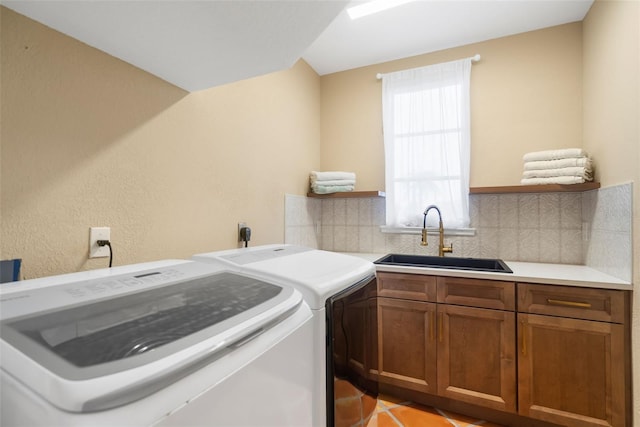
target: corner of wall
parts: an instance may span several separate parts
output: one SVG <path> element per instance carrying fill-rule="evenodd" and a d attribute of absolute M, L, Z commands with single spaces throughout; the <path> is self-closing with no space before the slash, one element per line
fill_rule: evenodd
<path fill-rule="evenodd" d="M 582 212 L 585 265 L 625 281 L 632 282 L 633 266 L 633 240 L 632 230 L 633 208 L 633 183 L 628 183 L 585 192 L 582 197 Z"/>
<path fill-rule="evenodd" d="M 321 248 L 322 241 L 321 236 L 322 231 L 321 224 L 321 200 L 298 195 L 285 194 L 285 235 L 284 242 L 287 244 L 292 244 L 309 247 L 317 249 Z"/>

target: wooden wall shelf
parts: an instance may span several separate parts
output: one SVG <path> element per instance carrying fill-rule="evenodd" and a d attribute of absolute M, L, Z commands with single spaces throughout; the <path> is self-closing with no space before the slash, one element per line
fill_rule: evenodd
<path fill-rule="evenodd" d="M 518 193 L 541 193 L 564 192 L 581 192 L 593 190 L 600 188 L 600 182 L 588 182 L 581 184 L 564 185 L 560 184 L 536 185 L 494 186 L 496 187 L 471 187 L 469 193 L 472 194 L 495 194 Z M 326 194 L 307 193 L 307 197 L 318 198 L 358 198 L 387 197 L 384 191 L 354 191 L 352 192 L 342 192 Z"/>
<path fill-rule="evenodd" d="M 362 198 L 381 197 L 385 197 L 385 193 L 381 191 L 354 191 L 352 192 L 342 192 L 326 194 L 307 193 L 307 197 L 320 198 Z"/>
<path fill-rule="evenodd" d="M 492 194 L 515 193 L 539 193 L 562 192 L 582 192 L 600 188 L 600 182 L 588 182 L 581 184 L 562 185 L 560 184 L 536 185 L 496 186 L 498 187 L 470 187 L 470 194 Z"/>

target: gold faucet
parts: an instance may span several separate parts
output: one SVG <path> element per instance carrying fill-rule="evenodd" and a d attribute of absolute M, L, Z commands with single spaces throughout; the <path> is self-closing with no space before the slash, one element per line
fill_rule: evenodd
<path fill-rule="evenodd" d="M 429 205 L 424 212 L 423 226 L 422 231 L 422 237 L 421 246 L 428 246 L 427 237 L 426 218 L 428 213 L 431 209 L 435 209 L 437 211 L 439 218 L 439 250 L 438 252 L 440 257 L 444 257 L 445 253 L 453 253 L 453 245 L 451 244 L 448 246 L 444 246 L 444 230 L 442 218 L 441 213 L 438 207 L 434 205 Z"/>

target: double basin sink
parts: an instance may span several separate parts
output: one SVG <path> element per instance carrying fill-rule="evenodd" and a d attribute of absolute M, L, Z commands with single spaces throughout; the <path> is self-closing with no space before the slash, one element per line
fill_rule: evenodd
<path fill-rule="evenodd" d="M 502 260 L 498 259 L 470 258 L 446 257 L 394 254 L 389 254 L 373 262 L 374 264 L 381 265 L 404 266 L 413 267 L 440 268 L 503 273 L 514 273 Z"/>

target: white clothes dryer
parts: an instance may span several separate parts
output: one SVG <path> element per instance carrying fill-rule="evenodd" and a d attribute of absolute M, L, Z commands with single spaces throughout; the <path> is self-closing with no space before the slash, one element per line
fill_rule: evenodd
<path fill-rule="evenodd" d="M 233 426 L 308 426 L 312 424 L 312 360 L 313 328 L 311 311 L 299 292 L 285 283 L 265 280 L 230 267 L 180 260 L 162 261 L 62 275 L 7 284 L 0 287 L 0 424 L 5 427 L 25 425 L 34 426 L 175 426 L 198 425 Z"/>
<path fill-rule="evenodd" d="M 377 285 L 375 277 L 375 268 L 372 262 L 354 256 L 304 247 L 284 244 L 259 246 L 193 255 L 193 260 L 231 266 L 253 273 L 265 280 L 275 280 L 289 284 L 300 291 L 313 312 L 315 340 L 314 345 L 315 398 L 313 427 L 334 426 L 336 406 L 334 392 L 334 378 L 345 377 L 369 394 L 377 396 L 377 362 L 362 360 L 377 353 L 377 336 L 376 305 Z"/>

